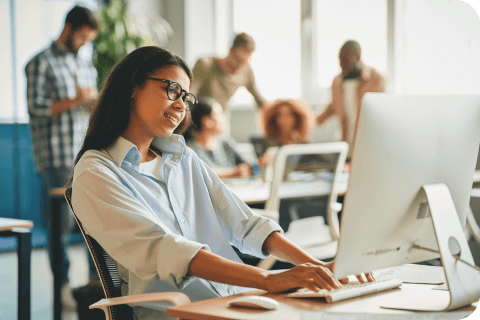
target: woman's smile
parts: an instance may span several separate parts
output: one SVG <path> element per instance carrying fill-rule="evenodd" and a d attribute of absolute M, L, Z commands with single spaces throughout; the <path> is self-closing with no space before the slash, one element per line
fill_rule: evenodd
<path fill-rule="evenodd" d="M 164 116 L 170 120 L 176 125 L 178 125 L 180 122 L 179 118 L 176 116 L 170 113 L 165 112 L 164 115 Z"/>

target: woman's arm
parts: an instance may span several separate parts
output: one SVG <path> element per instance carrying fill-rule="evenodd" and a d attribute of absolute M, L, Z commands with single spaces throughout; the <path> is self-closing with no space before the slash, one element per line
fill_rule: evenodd
<path fill-rule="evenodd" d="M 202 249 L 198 251 L 190 263 L 187 274 L 213 281 L 227 284 L 262 289 L 274 293 L 282 292 L 302 288 L 307 288 L 314 291 L 324 288 L 329 290 L 341 287 L 340 281 L 336 280 L 332 273 L 328 268 L 309 263 L 303 264 L 281 273 L 275 273 L 255 267 L 234 262 Z"/>
<path fill-rule="evenodd" d="M 305 264 L 313 264 L 328 268 L 332 273 L 335 263 L 334 261 L 326 263 L 316 259 L 300 248 L 284 236 L 278 232 L 274 232 L 268 236 L 265 241 L 262 249 L 266 252 L 295 265 Z M 365 277 L 368 282 L 375 281 L 371 273 L 366 273 Z M 366 282 L 362 275 L 356 275 L 357 279 L 362 283 Z M 348 283 L 348 277 L 340 281 L 345 284 Z"/>
<path fill-rule="evenodd" d="M 319 264 L 323 266 L 326 264 L 311 256 L 296 245 L 284 236 L 278 232 L 272 232 L 266 239 L 262 247 L 263 251 L 264 251 L 290 263 L 297 265 L 304 263 L 312 263 Z"/>

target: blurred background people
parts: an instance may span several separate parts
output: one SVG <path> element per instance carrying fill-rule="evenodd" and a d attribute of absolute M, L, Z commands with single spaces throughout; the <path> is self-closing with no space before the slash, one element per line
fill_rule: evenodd
<path fill-rule="evenodd" d="M 235 38 L 227 56 L 223 58 L 215 57 L 200 58 L 196 62 L 192 71 L 194 76 L 190 91 L 198 97 L 210 97 L 219 102 L 223 109 L 226 116 L 226 129 L 225 135 L 229 136 L 230 130 L 230 119 L 229 100 L 240 87 L 245 87 L 251 94 L 260 108 L 265 101 L 257 88 L 253 70 L 249 64 L 249 60 L 255 49 L 255 43 L 252 37 L 244 33 L 239 33 Z"/>
<path fill-rule="evenodd" d="M 67 13 L 63 30 L 57 40 L 53 41 L 49 47 L 36 55 L 26 66 L 28 111 L 30 118 L 30 130 L 34 151 L 34 159 L 36 170 L 43 178 L 48 189 L 62 187 L 73 168 L 74 160 L 79 150 L 88 125 L 89 116 L 97 95 L 96 82 L 97 73 L 91 60 L 86 61 L 77 53 L 82 46 L 94 40 L 97 35 L 100 25 L 99 20 L 88 8 L 76 6 Z M 65 222 L 61 227 L 61 258 L 64 266 L 62 284 L 62 303 L 65 308 L 72 309 L 76 308 L 76 303 L 72 295 L 68 279 L 69 260 L 66 250 L 71 230 L 75 223 L 66 203 L 61 203 L 61 213 Z M 51 201 L 47 199 L 47 207 L 48 221 L 51 221 Z M 50 264 L 53 262 L 51 237 L 49 242 Z M 95 268 L 91 265 L 90 272 L 92 276 L 97 274 Z M 50 225 L 49 223 L 49 234 L 51 235 Z"/>
<path fill-rule="evenodd" d="M 337 116 L 340 122 L 341 132 L 341 140 L 348 142 L 350 147 L 347 161 L 352 157 L 358 117 L 360 113 L 362 98 L 366 92 L 385 92 L 385 79 L 377 70 L 364 64 L 361 59 L 361 48 L 358 42 L 354 40 L 348 40 L 342 46 L 339 52 L 339 61 L 342 72 L 333 79 L 332 88 L 332 100 L 325 110 L 317 116 L 317 123 L 322 124 L 328 119 L 333 116 Z"/>
<path fill-rule="evenodd" d="M 304 143 L 308 143 L 311 131 L 315 123 L 315 117 L 310 107 L 302 101 L 298 99 L 293 99 L 283 100 L 279 99 L 266 104 L 261 110 L 259 116 L 260 126 L 264 135 L 260 145 L 255 147 L 258 153 L 259 148 L 263 154 L 258 163 L 264 168 L 274 161 L 274 157 L 275 153 L 265 152 L 269 148 L 273 148 L 293 144 Z M 307 200 L 306 199 L 298 200 L 293 199 L 287 200 L 281 200 L 279 211 L 279 224 L 284 230 L 288 230 L 289 225 L 292 220 L 314 215 L 319 215 L 325 202 L 323 198 L 319 200 L 315 198 Z M 296 171 L 299 165 L 309 162 L 319 160 L 309 155 L 299 156 L 288 156 L 283 180 L 287 180 L 290 172 Z"/>
<path fill-rule="evenodd" d="M 247 159 L 236 150 L 236 143 L 232 138 L 224 139 L 218 136 L 224 132 L 226 125 L 226 119 L 221 105 L 215 100 L 211 98 L 199 98 L 198 104 L 192 109 L 191 114 L 193 123 L 185 135 L 187 146 L 193 149 L 197 155 L 211 167 L 220 178 L 250 177 L 252 174 L 252 166 L 255 159 Z"/>
<path fill-rule="evenodd" d="M 285 145 L 308 142 L 309 136 L 315 122 L 315 117 L 310 107 L 302 101 L 298 99 L 279 100 L 279 99 L 266 103 L 259 113 L 260 127 L 264 135 L 262 141 L 262 154 L 270 147 L 279 147 Z"/>

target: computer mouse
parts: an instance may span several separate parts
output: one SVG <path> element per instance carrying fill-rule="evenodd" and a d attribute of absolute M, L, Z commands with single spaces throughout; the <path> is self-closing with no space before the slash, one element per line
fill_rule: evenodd
<path fill-rule="evenodd" d="M 279 304 L 276 300 L 266 297 L 260 296 L 251 295 L 247 296 L 243 296 L 230 300 L 228 304 L 229 306 L 240 307 L 259 309 L 263 309 L 272 310 L 278 308 Z"/>

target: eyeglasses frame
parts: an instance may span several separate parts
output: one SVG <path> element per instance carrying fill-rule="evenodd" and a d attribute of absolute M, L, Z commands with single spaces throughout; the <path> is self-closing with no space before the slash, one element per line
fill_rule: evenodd
<path fill-rule="evenodd" d="M 195 101 L 193 105 L 189 110 L 187 107 L 187 105 L 185 105 L 185 110 L 190 112 L 193 108 L 198 102 L 198 100 L 195 95 L 184 90 L 180 84 L 174 81 L 163 79 L 151 77 L 146 77 L 146 79 L 158 81 L 168 83 L 167 92 L 167 96 L 169 100 L 173 101 L 177 100 L 182 97 L 182 98 L 182 101 L 186 102 L 185 101 L 187 95 L 190 95 L 194 97 Z M 169 87 L 173 84 L 174 84 L 178 85 L 181 90 L 181 92 L 180 97 L 176 99 L 172 99 L 169 95 L 168 93 L 169 91 Z M 184 97 L 183 98 L 183 93 L 185 93 Z"/>

